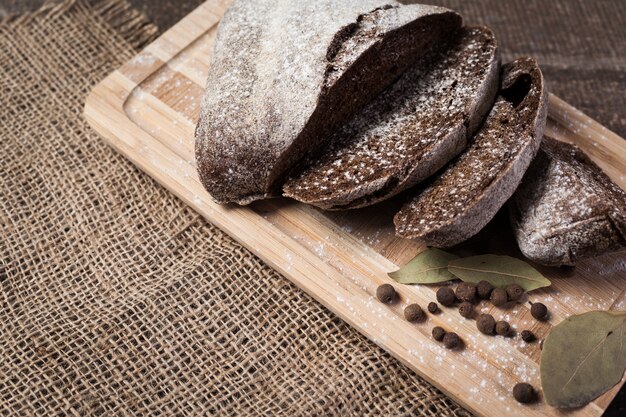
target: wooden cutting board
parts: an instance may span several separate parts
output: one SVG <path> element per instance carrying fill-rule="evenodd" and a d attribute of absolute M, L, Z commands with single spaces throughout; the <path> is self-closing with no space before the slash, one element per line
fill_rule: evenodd
<path fill-rule="evenodd" d="M 386 275 L 424 249 L 414 242 L 395 237 L 391 219 L 398 206 L 397 201 L 366 209 L 341 213 L 325 213 L 313 208 L 283 199 L 258 202 L 249 207 L 221 206 L 212 202 L 197 178 L 194 159 L 194 130 L 210 60 L 217 23 L 232 0 L 209 0 L 97 86 L 88 98 L 85 107 L 85 117 L 110 145 L 200 213 L 320 302 L 410 368 L 467 408 L 480 415 L 537 416 L 563 414 L 541 402 L 532 406 L 520 406 L 510 395 L 516 382 L 527 381 L 540 388 L 539 366 L 540 349 L 538 343 L 526 344 L 518 338 L 487 337 L 478 332 L 473 321 L 464 319 L 453 309 L 445 309 L 442 314 L 429 316 L 426 322 L 412 325 L 403 319 L 402 309 L 411 301 L 424 307 L 435 298 L 436 287 L 395 285 L 401 295 L 401 303 L 391 307 L 378 303 L 374 297 L 376 286 L 391 281 Z M 531 329 L 540 337 L 568 315 L 593 310 L 626 309 L 626 252 L 621 252 L 581 263 L 574 271 L 540 268 L 554 282 L 551 288 L 531 293 L 532 299 L 545 302 L 552 314 L 550 323 L 540 324 L 531 318 L 526 304 L 508 310 L 499 310 L 483 304 L 480 308 L 508 321 L 520 330 Z M 552 95 L 547 135 L 578 144 L 622 187 L 626 189 L 626 141 Z M 496 220 L 478 238 L 457 250 L 466 253 L 516 251 L 513 242 Z M 448 351 L 430 337 L 434 324 L 455 331 L 465 340 L 466 348 L 461 352 Z M 617 392 L 617 387 L 585 407 L 568 413 L 572 415 L 600 416 Z"/>

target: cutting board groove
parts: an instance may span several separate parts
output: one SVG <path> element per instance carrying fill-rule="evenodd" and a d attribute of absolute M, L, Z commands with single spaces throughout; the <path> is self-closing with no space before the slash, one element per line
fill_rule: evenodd
<path fill-rule="evenodd" d="M 456 311 L 447 308 L 441 315 L 430 315 L 427 322 L 412 325 L 403 319 L 402 308 L 414 301 L 423 306 L 434 299 L 435 286 L 397 286 L 402 302 L 390 307 L 377 302 L 374 297 L 376 286 L 391 281 L 386 275 L 424 249 L 417 243 L 395 237 L 391 219 L 398 205 L 397 201 L 357 211 L 328 213 L 285 199 L 264 200 L 248 207 L 222 206 L 213 203 L 199 182 L 195 169 L 193 137 L 217 25 L 231 0 L 211 0 L 206 2 L 96 87 L 87 99 L 84 113 L 87 119 L 109 144 L 212 222 L 407 366 L 478 415 L 544 416 L 561 414 L 543 403 L 527 406 L 518 405 L 509 394 L 513 385 L 522 380 L 540 386 L 538 367 L 540 352 L 538 344 L 525 344 L 517 338 L 487 337 L 478 333 L 473 321 L 461 318 Z M 545 301 L 553 314 L 549 323 L 538 323 L 532 319 L 525 304 L 506 311 L 481 304 L 482 310 L 508 320 L 520 330 L 530 328 L 542 338 L 557 323 L 569 315 L 595 309 L 626 309 L 626 256 L 623 252 L 584 262 L 572 272 L 541 268 L 553 281 L 553 287 L 533 293 L 532 299 Z M 626 188 L 626 142 L 557 97 L 551 96 L 547 134 L 557 139 L 579 144 L 621 187 Z M 430 337 L 430 331 L 435 324 L 460 333 L 467 347 L 459 352 L 447 351 Z M 599 417 L 617 392 L 619 385 L 589 405 L 567 414 Z M 491 236 L 488 228 L 485 236 L 460 251 L 500 245 L 505 237 Z"/>

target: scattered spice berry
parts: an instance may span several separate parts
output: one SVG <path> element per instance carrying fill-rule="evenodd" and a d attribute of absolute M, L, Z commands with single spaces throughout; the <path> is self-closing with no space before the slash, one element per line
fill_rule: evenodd
<path fill-rule="evenodd" d="M 546 306 L 542 303 L 530 303 L 531 305 L 531 314 L 535 319 L 540 320 L 544 320 L 547 318 L 548 314 L 548 310 Z"/>
<path fill-rule="evenodd" d="M 437 290 L 436 296 L 437 300 L 440 304 L 446 306 L 451 306 L 456 302 L 456 297 L 454 291 L 449 287 L 442 287 Z"/>
<path fill-rule="evenodd" d="M 534 402 L 537 398 L 537 393 L 531 385 L 527 383 L 519 383 L 514 386 L 513 391 L 513 395 L 516 400 L 521 403 L 525 404 Z"/>
<path fill-rule="evenodd" d="M 443 342 L 444 346 L 448 349 L 454 349 L 459 347 L 463 344 L 460 338 L 456 333 L 452 332 L 446 332 L 443 338 Z"/>
<path fill-rule="evenodd" d="M 483 280 L 478 283 L 477 288 L 477 293 L 479 298 L 485 300 L 489 299 L 494 288 L 494 286 L 490 283 L 487 281 Z"/>
<path fill-rule="evenodd" d="M 523 330 L 521 333 L 521 337 L 524 342 L 529 343 L 533 342 L 536 338 L 533 332 L 529 330 Z"/>
<path fill-rule="evenodd" d="M 442 327 L 438 326 L 437 326 L 432 329 L 432 334 L 433 338 L 437 341 L 442 341 L 446 333 L 446 332 Z"/>
<path fill-rule="evenodd" d="M 473 302 L 475 298 L 477 289 L 476 284 L 468 282 L 462 282 L 457 285 L 455 292 L 456 298 L 462 301 L 469 302 Z"/>
<path fill-rule="evenodd" d="M 515 301 L 519 300 L 524 293 L 524 290 L 520 285 L 516 284 L 509 284 L 506 288 L 507 296 L 508 294 L 508 299 L 511 301 Z"/>
<path fill-rule="evenodd" d="M 427 307 L 429 312 L 433 314 L 437 313 L 439 309 L 438 304 L 434 302 L 430 302 Z"/>
<path fill-rule="evenodd" d="M 389 284 L 383 284 L 378 287 L 376 291 L 376 295 L 379 301 L 388 304 L 394 303 L 398 299 L 398 295 L 393 286 Z"/>
<path fill-rule="evenodd" d="M 511 332 L 511 328 L 508 322 L 504 321 L 497 321 L 495 325 L 495 333 L 501 336 L 508 336 Z"/>
<path fill-rule="evenodd" d="M 507 291 L 501 288 L 494 288 L 491 293 L 490 297 L 491 303 L 495 306 L 502 306 L 507 303 L 508 299 Z"/>
<path fill-rule="evenodd" d="M 484 334 L 491 335 L 494 333 L 496 323 L 494 317 L 489 314 L 482 314 L 478 316 L 477 323 L 477 327 L 480 332 Z"/>
<path fill-rule="evenodd" d="M 425 315 L 424 312 L 421 307 L 417 304 L 411 304 L 404 309 L 404 315 L 406 320 L 410 322 L 413 322 L 418 321 L 423 319 Z"/>
<path fill-rule="evenodd" d="M 463 301 L 459 306 L 459 314 L 463 317 L 467 318 L 471 318 L 473 316 L 474 308 L 473 304 L 467 301 Z"/>

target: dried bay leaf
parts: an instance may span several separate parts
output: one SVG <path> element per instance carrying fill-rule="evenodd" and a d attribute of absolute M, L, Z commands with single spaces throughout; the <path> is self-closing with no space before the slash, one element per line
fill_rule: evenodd
<path fill-rule="evenodd" d="M 562 408 L 580 407 L 588 403 L 614 386 L 621 380 L 626 370 L 626 312 L 611 312 L 596 311 L 570 317 L 553 328 L 544 342 L 540 365 L 541 378 L 544 395 L 547 403 L 552 406 Z"/>
<path fill-rule="evenodd" d="M 514 283 L 520 285 L 525 291 L 529 291 L 551 285 L 551 282 L 538 271 L 527 263 L 519 259 L 507 256 L 491 255 L 481 255 L 457 259 L 450 262 L 448 270 L 457 277 L 464 281 L 477 283 L 483 280 L 487 281 L 497 287 L 503 287 Z"/>
<path fill-rule="evenodd" d="M 387 274 L 393 279 L 402 284 L 430 284 L 444 282 L 456 277 L 448 271 L 447 267 L 451 261 L 458 258 L 457 256 L 435 248 L 429 248 L 416 256 L 408 263 L 397 271 Z"/>

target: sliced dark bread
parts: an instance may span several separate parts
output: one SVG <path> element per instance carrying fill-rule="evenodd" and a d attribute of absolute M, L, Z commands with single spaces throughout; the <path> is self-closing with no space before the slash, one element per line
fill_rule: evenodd
<path fill-rule="evenodd" d="M 448 45 L 444 45 L 419 60 L 396 82 L 354 116 L 332 136 L 329 146 L 319 155 L 314 155 L 306 161 L 304 169 L 291 176 L 284 188 L 284 195 L 325 209 L 339 209 L 363 207 L 386 199 L 418 183 L 433 174 L 467 146 L 467 141 L 488 112 L 497 93 L 500 62 L 495 36 L 488 28 L 464 28 Z"/>
<path fill-rule="evenodd" d="M 538 155 L 526 174 L 520 186 L 509 203 L 510 214 L 515 237 L 522 252 L 527 258 L 548 266 L 573 265 L 578 259 L 595 256 L 622 248 L 626 246 L 626 193 L 617 185 L 577 147 L 545 137 Z"/>
<path fill-rule="evenodd" d="M 324 139 L 349 116 L 393 82 L 420 56 L 460 29 L 462 23 L 459 15 L 445 8 L 421 5 L 404 5 L 392 0 L 254 0 L 236 0 L 220 23 L 196 134 L 196 159 L 200 179 L 214 200 L 221 203 L 234 202 L 245 204 L 264 197 L 280 194 L 287 171 L 308 152 L 323 145 Z"/>
<path fill-rule="evenodd" d="M 397 234 L 404 237 L 418 239 L 428 245 L 438 247 L 449 247 L 468 239 L 483 228 L 512 195 L 539 149 L 547 117 L 547 93 L 542 74 L 535 60 L 528 58 L 521 58 L 503 67 L 500 92 L 493 108 L 466 151 L 448 165 L 435 180 L 410 200 L 394 218 Z"/>

